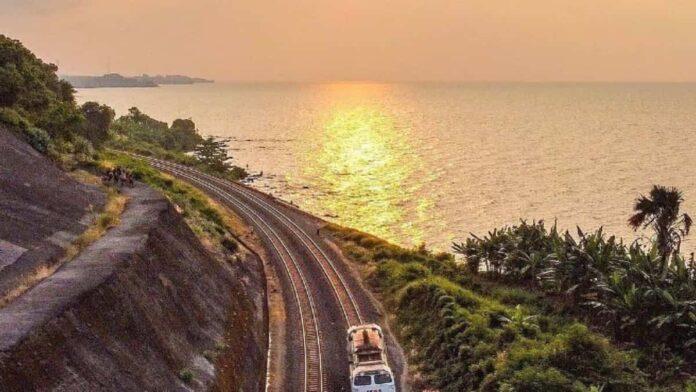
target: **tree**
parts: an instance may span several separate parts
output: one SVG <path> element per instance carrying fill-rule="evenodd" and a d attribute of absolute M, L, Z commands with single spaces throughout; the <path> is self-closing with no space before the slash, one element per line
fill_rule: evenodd
<path fill-rule="evenodd" d="M 194 122 L 190 119 L 176 119 L 172 124 L 170 131 L 173 136 L 177 148 L 183 151 L 192 151 L 199 143 L 203 142 L 203 138 L 199 135 Z"/>
<path fill-rule="evenodd" d="M 228 149 L 229 139 L 225 139 L 209 136 L 194 148 L 194 155 L 197 160 L 213 171 L 220 173 L 226 172 L 232 168 L 232 165 L 228 162 L 233 158 L 228 155 Z"/>
<path fill-rule="evenodd" d="M 96 148 L 102 144 L 107 140 L 109 136 L 108 132 L 115 116 L 115 113 L 113 109 L 106 105 L 101 105 L 96 102 L 87 102 L 80 107 L 86 120 L 82 128 L 82 133 Z"/>
<path fill-rule="evenodd" d="M 57 69 L 56 65 L 44 63 L 18 41 L 0 34 L 0 107 L 10 108 L 33 125 L 43 129 L 48 132 L 50 136 L 70 140 L 74 130 L 82 121 L 82 116 L 74 100 L 74 92 L 70 84 L 60 80 L 56 73 Z"/>
<path fill-rule="evenodd" d="M 654 229 L 656 238 L 656 245 L 661 255 L 661 272 L 665 273 L 670 256 L 679 252 L 682 240 L 689 232 L 692 222 L 691 217 L 685 213 L 680 215 L 680 206 L 683 201 L 682 193 L 675 188 L 655 185 L 650 192 L 649 197 L 642 196 L 636 200 L 634 207 L 635 214 L 629 218 L 628 223 L 635 230 L 641 227 L 646 228 L 650 226 Z"/>
<path fill-rule="evenodd" d="M 147 115 L 142 112 L 136 107 L 129 108 L 129 114 L 125 117 L 130 119 L 137 124 L 141 124 L 150 128 L 154 131 L 166 132 L 169 128 L 166 122 L 160 121 L 153 118 Z"/>
<path fill-rule="evenodd" d="M 9 65 L 4 67 L 0 67 L 0 107 L 9 107 L 14 105 L 20 97 L 23 80 L 21 75 L 14 64 Z"/>

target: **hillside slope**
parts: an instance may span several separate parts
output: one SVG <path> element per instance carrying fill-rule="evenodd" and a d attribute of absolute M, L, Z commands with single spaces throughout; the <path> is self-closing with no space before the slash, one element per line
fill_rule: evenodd
<path fill-rule="evenodd" d="M 133 189 L 123 190 L 129 200 L 118 225 L 88 247 L 77 257 L 0 310 L 0 391 L 70 391 L 217 390 L 231 385 L 246 391 L 262 390 L 265 381 L 266 327 L 264 283 L 261 264 L 252 254 L 234 262 L 218 260 L 205 248 L 169 201 L 158 192 L 140 184 Z M 90 190 L 75 184 L 63 173 L 52 169 L 49 162 L 9 135 L 1 134 L 3 199 L 13 201 L 0 206 L 3 216 L 17 216 L 17 230 L 11 230 L 3 222 L 0 239 L 8 243 L 36 246 L 53 230 L 69 228 L 84 215 L 82 209 L 89 201 Z M 33 192 L 25 192 L 23 182 L 28 182 L 37 189 Z M 30 220 L 32 211 L 42 212 L 35 223 Z M 61 205 L 63 195 L 72 200 Z M 40 219 L 46 216 L 48 229 Z M 55 182 L 63 184 L 51 190 Z"/>
<path fill-rule="evenodd" d="M 0 127 L 0 295 L 15 285 L 23 276 L 33 270 L 41 263 L 50 263 L 63 254 L 64 249 L 71 240 L 84 231 L 91 220 L 92 213 L 101 209 L 105 201 L 105 195 L 96 188 L 79 183 L 66 175 L 50 161 L 12 133 Z"/>

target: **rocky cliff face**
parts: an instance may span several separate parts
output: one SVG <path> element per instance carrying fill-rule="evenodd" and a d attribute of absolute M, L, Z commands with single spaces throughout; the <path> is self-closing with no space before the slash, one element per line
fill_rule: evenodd
<path fill-rule="evenodd" d="M 261 266 L 252 254 L 233 264 L 215 259 L 201 244 L 171 205 L 162 195 L 143 185 L 128 191 L 130 199 L 119 224 L 75 259 L 0 310 L 0 391 L 108 391 L 262 390 L 265 382 L 266 339 L 265 298 Z M 220 353 L 211 361 L 211 353 Z"/>
<path fill-rule="evenodd" d="M 92 218 L 92 212 L 100 210 L 104 206 L 105 195 L 96 188 L 82 184 L 67 176 L 51 162 L 13 134 L 0 126 L 0 296 L 12 289 L 27 275 L 41 265 L 51 264 L 64 253 L 64 248 L 75 238 L 86 229 Z"/>

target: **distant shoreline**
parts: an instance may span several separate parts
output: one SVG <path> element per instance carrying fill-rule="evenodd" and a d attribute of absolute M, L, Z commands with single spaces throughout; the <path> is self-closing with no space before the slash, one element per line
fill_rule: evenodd
<path fill-rule="evenodd" d="M 60 78 L 67 81 L 76 88 L 127 88 L 158 87 L 161 85 L 183 85 L 203 83 L 214 83 L 213 80 L 191 77 L 183 75 L 159 75 L 151 76 L 146 74 L 139 76 L 128 77 L 114 73 L 98 76 L 72 75 L 62 75 Z"/>

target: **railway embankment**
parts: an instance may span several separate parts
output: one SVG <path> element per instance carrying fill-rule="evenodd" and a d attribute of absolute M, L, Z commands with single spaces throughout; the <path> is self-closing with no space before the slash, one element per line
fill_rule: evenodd
<path fill-rule="evenodd" d="M 231 386 L 245 390 L 261 390 L 265 382 L 266 346 L 265 290 L 262 267 L 256 256 L 248 252 L 236 251 L 232 257 L 217 257 L 186 222 L 180 210 L 162 194 L 140 183 L 135 188 L 122 191 L 129 198 L 118 224 L 88 246 L 76 257 L 0 309 L 0 391 L 56 391 L 229 390 Z M 30 195 L 21 194 L 33 168 L 44 165 L 51 170 L 51 164 L 42 156 L 23 150 L 22 142 L 8 145 L 3 138 L 3 152 L 10 153 L 2 161 L 3 184 L 11 184 L 14 188 L 3 188 L 3 200 L 14 200 L 28 211 L 49 212 L 62 202 L 60 190 L 55 190 L 50 198 L 40 186 Z M 18 244 L 6 225 L 13 223 L 4 217 L 22 215 L 12 204 L 2 205 L 3 218 L 2 241 Z M 68 196 L 76 185 L 56 168 L 50 175 Z M 85 215 L 83 204 L 76 203 L 66 222 L 78 222 L 72 228 L 73 235 L 79 235 L 81 216 Z M 25 254 L 43 243 L 27 231 Z M 32 224 L 27 215 L 26 226 L 51 238 L 51 230 Z M 4 268 L 6 273 L 19 258 L 15 256 Z M 15 165 L 23 155 L 28 156 L 22 166 Z M 10 134 L 7 140 L 17 142 Z"/>
<path fill-rule="evenodd" d="M 386 326 L 384 314 L 374 297 L 359 282 L 360 278 L 334 245 L 323 241 L 326 222 L 299 210 L 270 196 L 240 185 L 222 180 L 188 167 L 148 157 L 140 157 L 156 168 L 183 180 L 198 188 L 222 204 L 234 210 L 248 221 L 258 235 L 268 265 L 277 272 L 285 308 L 283 320 L 278 320 L 283 329 L 294 334 L 292 339 L 273 338 L 270 356 L 269 390 L 341 391 L 349 389 L 349 364 L 345 349 L 346 329 L 351 325 L 373 322 Z M 398 390 L 409 390 L 405 384 L 406 368 L 403 352 L 387 327 L 385 332 L 388 349 L 389 363 L 396 379 Z M 274 373 L 276 360 L 283 356 L 283 374 Z M 130 165 L 138 165 L 131 160 Z"/>

